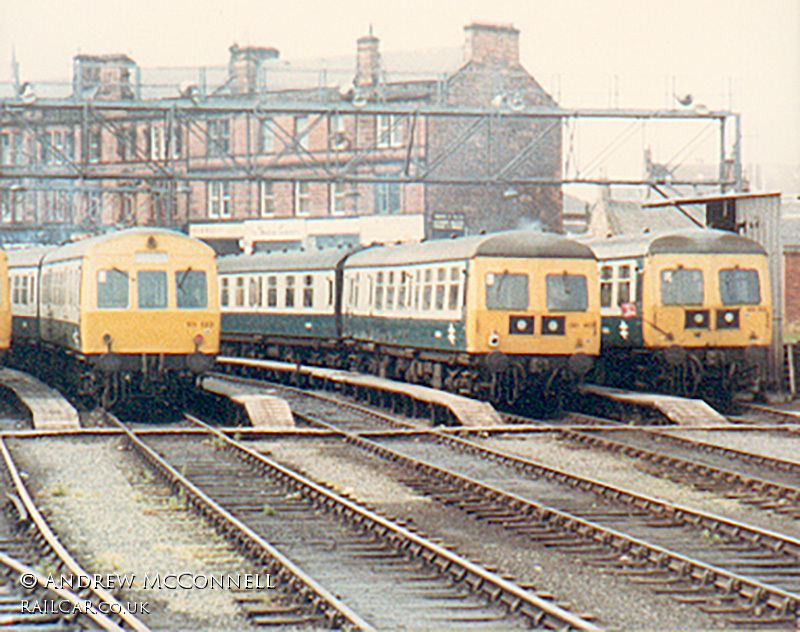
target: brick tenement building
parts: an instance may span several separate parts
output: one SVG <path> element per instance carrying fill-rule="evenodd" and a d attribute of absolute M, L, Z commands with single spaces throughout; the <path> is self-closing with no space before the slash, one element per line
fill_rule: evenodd
<path fill-rule="evenodd" d="M 378 38 L 370 33 L 357 41 L 356 66 L 349 91 L 328 84 L 311 87 L 275 80 L 279 54 L 274 48 L 231 46 L 227 76 L 205 76 L 193 85 L 177 80 L 160 92 L 140 80 L 145 71 L 124 55 L 77 56 L 74 65 L 73 94 L 61 99 L 42 99 L 13 117 L 3 117 L 0 127 L 0 166 L 3 178 L 19 177 L 14 186 L 0 188 L 0 225 L 92 228 L 101 225 L 174 225 L 208 240 L 221 249 L 330 244 L 418 238 L 460 232 L 490 231 L 538 223 L 556 231 L 561 229 L 561 118 L 487 117 L 459 113 L 465 109 L 492 108 L 506 113 L 556 104 L 519 62 L 519 32 L 511 25 L 472 24 L 465 28 L 464 64 L 444 77 L 394 81 L 383 67 Z M 434 105 L 447 116 L 416 116 L 416 109 Z M 547 185 L 518 184 L 547 178 Z M 458 184 L 480 180 L 488 184 Z"/>

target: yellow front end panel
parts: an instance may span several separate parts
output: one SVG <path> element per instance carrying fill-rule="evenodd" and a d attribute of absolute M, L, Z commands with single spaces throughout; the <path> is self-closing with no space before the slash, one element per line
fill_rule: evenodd
<path fill-rule="evenodd" d="M 478 258 L 470 261 L 466 324 L 468 351 L 472 353 L 501 352 L 510 355 L 571 355 L 577 353 L 597 356 L 600 346 L 599 307 L 599 290 L 597 278 L 597 263 L 593 259 L 523 258 Z M 529 293 L 528 308 L 524 310 L 509 310 L 487 309 L 486 302 L 485 280 L 488 273 L 528 274 L 529 278 Z M 547 307 L 546 280 L 547 275 L 560 275 L 565 273 L 572 275 L 584 275 L 587 280 L 588 306 L 586 311 L 549 311 Z M 511 316 L 533 317 L 533 335 L 522 335 L 509 333 Z M 564 316 L 564 335 L 542 335 L 542 318 L 546 316 Z"/>
<path fill-rule="evenodd" d="M 103 341 L 106 336 L 110 337 L 111 351 L 117 353 L 189 354 L 197 351 L 208 354 L 216 354 L 219 349 L 219 314 L 202 311 L 129 311 L 104 310 L 84 313 L 81 330 L 82 348 L 85 354 L 103 353 L 108 351 L 108 345 Z M 199 335 L 203 340 L 196 346 Z"/>
<path fill-rule="evenodd" d="M 643 307 L 643 338 L 645 346 L 653 348 L 676 346 L 692 348 L 705 347 L 713 348 L 724 347 L 765 346 L 771 343 L 771 330 L 772 316 L 769 279 L 766 258 L 760 255 L 744 254 L 702 254 L 674 254 L 653 256 L 645 264 Z M 680 267 L 687 270 L 701 270 L 703 274 L 703 303 L 687 305 L 663 305 L 661 286 L 662 272 Z M 737 268 L 758 271 L 761 302 L 757 304 L 723 305 L 720 295 L 719 270 Z M 726 310 L 738 310 L 738 328 L 717 328 L 717 314 Z M 690 313 L 707 310 L 709 327 L 686 327 L 687 309 Z"/>

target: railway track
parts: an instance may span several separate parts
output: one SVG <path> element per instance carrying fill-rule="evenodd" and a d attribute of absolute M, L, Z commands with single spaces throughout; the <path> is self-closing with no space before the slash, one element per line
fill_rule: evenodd
<path fill-rule="evenodd" d="M 723 617 L 728 624 L 739 626 L 796 627 L 800 595 L 800 541 L 651 498 L 543 466 L 438 431 L 409 432 L 345 430 L 317 418 L 307 418 L 307 422 L 342 432 L 349 441 L 395 462 L 401 460 L 425 474 L 419 491 L 484 518 L 496 521 L 515 533 L 522 533 L 546 546 L 570 550 L 606 571 L 628 576 L 635 582 L 669 585 L 664 590 L 683 602 L 696 604 L 705 611 Z M 373 411 L 375 417 L 389 417 Z"/>
<path fill-rule="evenodd" d="M 553 427 L 551 432 L 577 445 L 587 446 L 646 462 L 651 473 L 699 490 L 708 491 L 762 509 L 800 519 L 800 462 L 777 458 L 689 438 L 677 436 L 666 431 L 649 428 L 632 428 L 617 424 L 612 430 L 594 430 L 589 427 L 603 421 L 591 416 L 573 413 L 570 417 L 583 426 L 579 429 Z M 508 420 L 528 425 L 536 421 L 506 414 Z"/>
<path fill-rule="evenodd" d="M 4 510 L 0 515 L 0 624 L 31 630 L 95 628 L 118 631 L 125 629 L 145 632 L 149 629 L 135 616 L 128 611 L 126 605 L 81 567 L 60 542 L 33 501 L 13 460 L 4 440 L 0 439 L 0 487 L 5 503 Z"/>
<path fill-rule="evenodd" d="M 130 441 L 160 473 L 169 476 L 171 482 L 216 525 L 235 539 L 247 541 L 251 554 L 263 559 L 277 583 L 290 585 L 314 605 L 316 614 L 339 626 L 362 628 L 417 628 L 434 626 L 438 629 L 508 629 L 536 627 L 595 630 L 595 625 L 464 559 L 252 451 L 219 433 L 199 436 L 150 434 L 143 437 L 130 434 Z"/>

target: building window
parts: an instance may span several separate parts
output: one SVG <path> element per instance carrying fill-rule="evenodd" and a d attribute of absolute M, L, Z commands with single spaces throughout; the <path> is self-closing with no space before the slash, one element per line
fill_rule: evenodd
<path fill-rule="evenodd" d="M 214 182 L 209 182 L 207 191 L 208 197 L 208 218 L 227 218 L 231 216 L 231 206 L 230 183 L 226 181 L 216 181 Z"/>
<path fill-rule="evenodd" d="M 259 182 L 259 208 L 261 217 L 272 217 L 275 213 L 275 198 L 273 182 L 271 181 L 263 180 Z"/>
<path fill-rule="evenodd" d="M 150 159 L 160 161 L 179 158 L 181 149 L 182 142 L 181 129 L 178 127 L 174 127 L 172 136 L 165 127 L 150 127 Z"/>
<path fill-rule="evenodd" d="M 393 114 L 380 114 L 376 116 L 376 145 L 378 148 L 403 147 L 401 117 Z"/>
<path fill-rule="evenodd" d="M 342 215 L 346 213 L 346 205 L 347 199 L 352 193 L 351 185 L 348 183 L 338 182 L 334 182 L 330 184 L 329 192 L 330 208 L 330 213 L 333 215 Z"/>
<path fill-rule="evenodd" d="M 296 116 L 294 120 L 295 124 L 295 140 L 298 145 L 304 149 L 309 150 L 308 140 L 310 128 L 309 118 L 306 114 L 301 116 Z"/>
<path fill-rule="evenodd" d="M 230 151 L 231 142 L 230 129 L 230 121 L 227 119 L 208 120 L 208 136 L 209 144 L 208 151 L 209 155 L 226 153 Z"/>
<path fill-rule="evenodd" d="M 102 157 L 102 137 L 100 128 L 93 130 L 89 130 L 88 135 L 88 161 L 95 163 L 100 162 Z"/>
<path fill-rule="evenodd" d="M 395 214 L 401 212 L 401 188 L 399 183 L 379 183 L 375 185 L 375 214 Z"/>
<path fill-rule="evenodd" d="M 274 128 L 275 123 L 272 118 L 262 119 L 260 126 L 260 132 L 259 143 L 260 153 L 272 153 L 276 150 L 277 140 Z"/>
<path fill-rule="evenodd" d="M 304 181 L 296 181 L 294 189 L 295 215 L 298 216 L 308 216 L 310 213 L 311 200 L 309 183 Z"/>

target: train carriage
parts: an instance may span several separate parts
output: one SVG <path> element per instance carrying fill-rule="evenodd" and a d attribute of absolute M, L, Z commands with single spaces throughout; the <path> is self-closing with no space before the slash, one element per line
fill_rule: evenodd
<path fill-rule="evenodd" d="M 692 229 L 679 232 L 616 237 L 586 242 L 598 256 L 602 323 L 602 368 L 605 380 L 627 383 L 634 382 L 685 395 L 705 394 L 714 399 L 726 399 L 733 389 L 755 385 L 763 367 L 771 337 L 770 283 L 765 249 L 754 241 L 730 232 L 708 229 Z"/>
<path fill-rule="evenodd" d="M 511 403 L 533 388 L 556 388 L 566 374 L 586 374 L 599 350 L 599 322 L 596 260 L 590 249 L 557 235 L 528 231 L 515 231 L 447 240 L 349 250 L 264 254 L 221 258 L 220 267 L 223 341 L 232 351 L 356 369 Z"/>
<path fill-rule="evenodd" d="M 7 256 L 5 252 L 0 249 L 0 360 L 5 356 L 10 346 L 12 329 L 10 285 Z"/>
<path fill-rule="evenodd" d="M 64 366 L 71 379 L 79 374 L 79 387 L 82 394 L 95 395 L 101 388 L 106 405 L 127 394 L 122 391 L 133 389 L 146 390 L 157 385 L 168 389 L 170 374 L 194 374 L 210 368 L 218 351 L 219 314 L 214 251 L 201 242 L 176 232 L 160 229 L 130 229 L 81 240 L 57 248 L 12 250 L 10 258 L 14 322 L 20 343 L 30 343 L 19 349 L 22 361 L 46 362 L 51 368 Z"/>
<path fill-rule="evenodd" d="M 276 344 L 300 346 L 309 350 L 327 348 L 337 345 L 339 334 L 337 311 L 336 276 L 342 262 L 350 250 L 327 249 L 316 251 L 299 251 L 227 256 L 220 258 L 218 265 L 220 278 L 220 303 L 222 311 L 222 330 L 228 344 L 246 343 L 256 339 L 264 345 L 272 346 Z"/>

